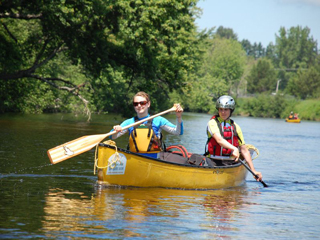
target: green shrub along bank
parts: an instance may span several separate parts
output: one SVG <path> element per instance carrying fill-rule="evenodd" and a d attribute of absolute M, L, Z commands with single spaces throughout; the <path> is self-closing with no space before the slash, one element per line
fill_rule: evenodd
<path fill-rule="evenodd" d="M 236 99 L 237 106 L 234 114 L 237 115 L 257 117 L 270 118 L 286 118 L 290 113 L 292 111 L 299 114 L 299 117 L 303 120 L 320 121 L 320 99 L 300 100 L 295 99 L 291 97 L 284 96 L 278 95 L 274 96 L 270 95 L 260 95 L 256 97 L 240 98 Z"/>

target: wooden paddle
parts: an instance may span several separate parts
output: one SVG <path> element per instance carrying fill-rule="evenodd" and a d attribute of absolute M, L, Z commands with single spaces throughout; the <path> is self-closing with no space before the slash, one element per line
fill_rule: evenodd
<path fill-rule="evenodd" d="M 243 161 L 239 158 L 238 160 L 244 165 L 249 172 L 251 172 L 252 175 L 257 179 L 258 179 L 258 177 L 250 168 L 250 167 L 245 164 L 244 161 Z M 263 185 L 264 187 L 268 187 L 268 186 L 263 180 L 259 180 Z"/>
<path fill-rule="evenodd" d="M 48 156 L 52 164 L 56 164 L 57 163 L 73 157 L 90 150 L 98 144 L 107 137 L 117 133 L 115 130 L 106 134 L 103 134 L 84 136 L 76 139 L 58 146 L 47 151 Z M 124 130 L 134 126 L 139 125 L 158 116 L 171 112 L 176 111 L 176 106 L 174 105 L 173 107 L 167 110 L 154 115 L 129 125 L 122 128 Z"/>

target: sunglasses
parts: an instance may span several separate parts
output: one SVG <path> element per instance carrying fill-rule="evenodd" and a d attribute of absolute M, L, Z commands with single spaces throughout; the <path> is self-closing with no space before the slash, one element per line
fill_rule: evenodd
<path fill-rule="evenodd" d="M 133 102 L 133 104 L 135 107 L 139 105 L 140 104 L 142 106 L 146 105 L 148 102 L 146 101 L 142 101 L 138 102 Z"/>

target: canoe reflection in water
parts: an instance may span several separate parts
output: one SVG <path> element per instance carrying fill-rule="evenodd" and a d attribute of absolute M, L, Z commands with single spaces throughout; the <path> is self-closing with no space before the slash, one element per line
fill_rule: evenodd
<path fill-rule="evenodd" d="M 241 187 L 224 190 L 212 190 L 204 191 L 149 188 L 102 188 L 97 187 L 94 194 L 90 197 L 80 192 L 71 192 L 61 189 L 50 189 L 45 200 L 45 221 L 43 221 L 43 227 L 47 237 L 58 237 L 60 232 L 62 236 L 66 236 L 66 232 L 72 236 L 78 236 L 91 234 L 106 237 L 154 237 L 158 234 L 161 236 L 170 236 L 170 232 L 163 231 L 159 229 L 159 233 L 151 233 L 149 229 L 157 229 L 160 223 L 165 229 L 184 228 L 191 233 L 195 229 L 208 230 L 206 234 L 213 238 L 217 237 L 218 231 L 212 231 L 212 228 L 223 231 L 230 230 L 235 231 L 235 226 L 232 225 L 236 218 L 241 218 L 238 215 L 241 208 L 248 207 L 249 197 L 245 187 Z M 147 227 L 144 233 L 143 226 Z"/>

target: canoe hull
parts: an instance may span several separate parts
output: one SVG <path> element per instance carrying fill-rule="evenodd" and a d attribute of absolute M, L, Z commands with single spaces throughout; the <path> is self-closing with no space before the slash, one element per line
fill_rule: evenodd
<path fill-rule="evenodd" d="M 98 160 L 96 166 L 98 169 L 98 184 L 109 185 L 144 187 L 158 187 L 169 188 L 192 189 L 217 189 L 235 187 L 243 184 L 247 174 L 245 167 L 240 164 L 229 166 L 209 167 L 205 167 L 172 163 L 153 158 L 142 156 L 141 155 L 120 149 L 117 149 L 117 153 L 114 146 L 104 144 L 100 144 L 98 151 Z M 114 159 L 118 153 L 120 161 L 118 161 L 110 166 L 111 162 L 116 160 Z"/>
<path fill-rule="evenodd" d="M 289 119 L 287 117 L 285 121 L 289 123 L 300 123 L 301 121 L 301 119 Z"/>

